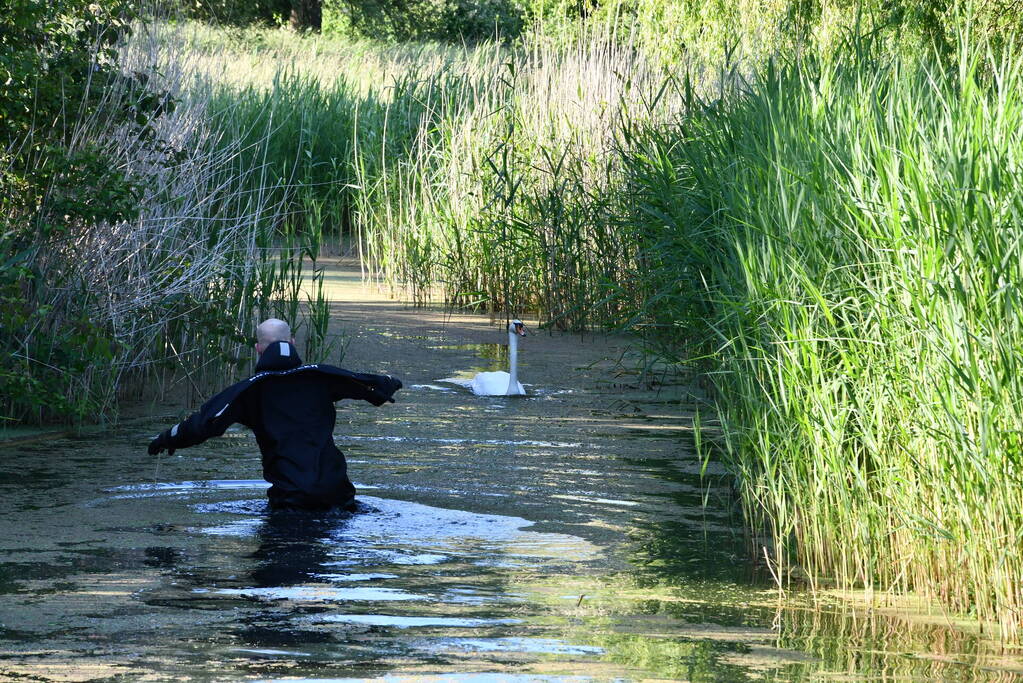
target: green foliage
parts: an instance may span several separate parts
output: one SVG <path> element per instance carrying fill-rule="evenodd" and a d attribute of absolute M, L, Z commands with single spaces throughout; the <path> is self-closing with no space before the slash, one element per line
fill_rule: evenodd
<path fill-rule="evenodd" d="M 280 208 L 287 226 L 297 230 L 325 230 L 331 234 L 350 231 L 354 175 L 352 169 L 354 118 L 358 99 L 343 79 L 339 79 L 332 90 L 326 92 L 312 79 L 298 75 L 280 74 L 271 89 L 214 87 L 209 95 L 208 104 L 211 125 L 224 132 L 225 144 L 241 146 L 233 161 L 239 178 L 247 178 L 247 192 L 266 192 L 266 201 Z M 315 212 L 322 220 L 309 221 Z M 246 172 L 255 168 L 261 169 L 259 174 Z"/>
<path fill-rule="evenodd" d="M 400 41 L 427 40 L 470 42 L 497 37 L 507 39 L 519 36 L 525 25 L 525 12 L 516 0 L 331 0 L 327 3 L 328 17 L 325 28 L 330 31 L 377 39 Z"/>
<path fill-rule="evenodd" d="M 73 119 L 67 115 L 95 116 L 101 90 L 119 76 L 111 64 L 115 54 L 112 46 L 127 26 L 117 7 L 106 10 L 82 1 L 44 2 L 21 0 L 8 3 L 0 19 L 0 147 L 5 151 L 0 158 L 0 253 L 14 255 L 0 266 L 0 389 L 5 413 L 21 417 L 25 412 L 52 411 L 64 414 L 81 414 L 92 407 L 89 397 L 73 397 L 67 378 L 94 358 L 110 358 L 104 337 L 79 319 L 58 331 L 50 329 L 52 308 L 40 307 L 32 294 L 46 285 L 39 281 L 39 270 L 34 260 L 41 243 L 57 238 L 83 221 L 129 213 L 135 195 L 121 174 L 106 172 L 109 164 L 99 151 L 82 146 L 72 149 Z"/>
<path fill-rule="evenodd" d="M 108 168 L 112 166 L 100 150 L 77 138 L 79 121 L 102 116 L 105 92 L 127 83 L 141 94 L 141 88 L 117 69 L 115 43 L 127 33 L 131 17 L 126 3 L 98 5 L 79 0 L 40 1 L 16 0 L 0 17 L 0 144 L 0 201 L 1 239 L 21 241 L 35 229 L 47 235 L 81 221 L 93 221 L 108 217 L 114 221 L 130 213 L 135 193 L 122 173 Z M 140 95 L 136 100 L 128 99 L 120 116 L 135 116 L 142 127 L 160 106 L 159 100 Z"/>
<path fill-rule="evenodd" d="M 823 576 L 840 585 L 925 593 L 956 611 L 999 623 L 1006 639 L 1018 638 L 1020 599 L 1015 577 L 1023 573 L 1023 495 L 1019 449 L 1023 320 L 1019 313 L 1023 200 L 1018 151 L 1023 148 L 1023 71 L 1018 55 L 983 55 L 965 40 L 957 48 L 958 68 L 946 69 L 940 60 L 892 57 L 852 44 L 824 61 L 809 59 L 770 69 L 744 89 L 716 102 L 692 103 L 692 113 L 679 126 L 644 131 L 628 161 L 635 207 L 628 222 L 660 256 L 653 270 L 638 273 L 651 287 L 641 311 L 651 320 L 685 320 L 713 363 L 723 450 L 754 527 L 768 536 L 773 570 L 784 578 L 796 566 L 815 583 Z M 669 273 L 698 273 L 672 284 Z"/>
<path fill-rule="evenodd" d="M 6 419 L 39 419 L 52 416 L 81 420 L 100 407 L 105 391 L 97 387 L 94 391 L 84 390 L 81 380 L 96 369 L 102 370 L 113 359 L 115 345 L 108 332 L 88 317 L 69 318 L 61 317 L 56 325 L 51 306 L 38 307 L 32 299 L 32 291 L 37 285 L 35 272 L 26 266 L 13 264 L 11 258 L 0 271 L 0 337 L 5 343 L 0 355 L 0 393 L 3 397 L 2 407 Z"/>
<path fill-rule="evenodd" d="M 19 0 L 9 3 L 0 17 L 0 194 L 0 252 L 10 257 L 0 265 L 0 394 L 5 417 L 60 415 L 78 418 L 94 410 L 106 390 L 84 391 L 77 384 L 84 375 L 103 372 L 112 359 L 110 331 L 88 318 L 90 292 L 85 290 L 58 297 L 62 304 L 50 304 L 49 293 L 74 288 L 75 259 L 84 255 L 60 254 L 64 244 L 92 223 L 126 220 L 136 216 L 140 187 L 112 162 L 101 146 L 82 136 L 81 120 L 129 121 L 141 132 L 164 105 L 161 99 L 143 91 L 137 79 L 118 70 L 115 43 L 127 33 L 132 16 L 126 3 L 91 4 L 80 0 L 37 1 Z M 116 109 L 105 103 L 112 89 L 127 94 Z"/>
<path fill-rule="evenodd" d="M 504 39 L 546 40 L 565 45 L 589 36 L 638 47 L 666 64 L 697 63 L 716 66 L 726 59 L 761 66 L 771 57 L 809 49 L 829 50 L 840 42 L 846 32 L 875 34 L 895 50 L 938 52 L 949 58 L 956 49 L 956 33 L 968 17 L 975 35 L 999 43 L 1011 39 L 1023 25 L 1023 6 L 1011 0 L 987 0 L 971 3 L 954 0 L 766 0 L 701 1 L 693 0 L 328 0 L 326 24 L 328 31 L 390 41 L 431 40 L 447 42 L 472 42 L 498 35 Z"/>
<path fill-rule="evenodd" d="M 761 66 L 769 57 L 817 48 L 829 49 L 842 40 L 844 32 L 873 33 L 887 41 L 892 49 L 918 51 L 937 50 L 948 57 L 954 52 L 957 30 L 969 15 L 973 32 L 997 43 L 1010 39 L 1023 25 L 1023 6 L 1012 0 L 982 0 L 970 3 L 960 0 L 744 0 L 705 2 L 694 0 L 327 0 L 323 4 L 323 26 L 325 33 L 387 41 L 437 41 L 449 43 L 473 43 L 496 37 L 504 41 L 541 39 L 565 45 L 590 36 L 636 47 L 666 63 L 693 62 L 716 65 L 727 58 Z M 238 26 L 284 24 L 292 11 L 290 0 L 263 0 L 253 3 L 236 0 L 196 0 L 180 6 L 184 16 L 216 24 Z"/>
<path fill-rule="evenodd" d="M 292 0 L 183 0 L 181 10 L 186 17 L 220 25 L 237 26 L 246 26 L 254 24 L 279 25 L 289 16 Z"/>

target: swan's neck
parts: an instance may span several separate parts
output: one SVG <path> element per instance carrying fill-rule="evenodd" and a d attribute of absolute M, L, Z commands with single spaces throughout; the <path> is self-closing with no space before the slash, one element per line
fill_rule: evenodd
<path fill-rule="evenodd" d="M 509 385 L 506 393 L 509 395 L 518 393 L 517 359 L 518 341 L 518 335 L 509 331 L 509 360 L 510 364 L 509 375 Z"/>

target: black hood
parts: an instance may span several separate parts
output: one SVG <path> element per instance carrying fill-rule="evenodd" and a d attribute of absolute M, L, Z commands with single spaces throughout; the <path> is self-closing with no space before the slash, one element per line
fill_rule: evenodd
<path fill-rule="evenodd" d="M 259 357 L 256 367 L 256 372 L 288 370 L 299 366 L 302 362 L 294 345 L 286 341 L 272 342 Z"/>

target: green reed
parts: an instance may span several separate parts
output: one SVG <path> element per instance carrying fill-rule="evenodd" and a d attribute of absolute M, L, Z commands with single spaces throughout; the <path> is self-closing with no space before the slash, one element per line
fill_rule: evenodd
<path fill-rule="evenodd" d="M 721 101 L 707 103 L 676 128 L 647 130 L 630 160 L 635 207 L 632 218 L 641 254 L 648 255 L 646 318 L 656 325 L 689 320 L 711 354 L 725 457 L 736 478 L 752 526 L 768 534 L 757 549 L 784 583 L 798 573 L 815 585 L 923 592 L 954 611 L 999 624 L 1005 638 L 1018 638 L 1023 606 L 1023 468 L 1020 358 L 1023 351 L 1023 321 L 1018 304 L 1023 273 L 1021 253 L 1023 86 L 1019 56 L 984 54 L 964 42 L 954 69 L 920 60 L 882 58 L 854 43 L 838 57 L 777 67 Z"/>
<path fill-rule="evenodd" d="M 559 327 L 577 329 L 600 324 L 619 314 L 619 297 L 607 295 L 629 267 L 629 246 L 622 241 L 612 208 L 621 202 L 616 130 L 621 117 L 652 120 L 657 110 L 645 101 L 655 95 L 660 79 L 640 55 L 596 42 L 567 51 L 539 45 L 512 51 L 497 45 L 423 52 L 420 64 L 409 58 L 409 48 L 376 48 L 383 78 L 367 82 L 358 63 L 313 55 L 305 62 L 296 57 L 275 74 L 248 81 L 243 74 L 215 80 L 207 73 L 197 75 L 192 97 L 204 100 L 226 144 L 240 144 L 239 167 L 263 169 L 254 185 L 269 187 L 274 203 L 285 207 L 287 229 L 299 234 L 314 228 L 342 241 L 354 238 L 369 270 L 421 302 L 437 298 L 459 305 L 515 314 L 531 311 Z M 324 60 L 337 66 L 333 79 L 324 79 Z M 669 105 L 658 112 L 665 117 L 673 110 Z"/>

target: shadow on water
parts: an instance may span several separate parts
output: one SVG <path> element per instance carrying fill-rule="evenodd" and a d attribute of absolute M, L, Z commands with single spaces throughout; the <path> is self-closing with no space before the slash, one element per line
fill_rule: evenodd
<path fill-rule="evenodd" d="M 351 514 L 347 512 L 329 516 L 284 511 L 265 513 L 255 535 L 260 544 L 251 556 L 255 564 L 252 573 L 252 586 L 259 588 L 273 588 L 299 585 L 314 580 L 325 572 L 325 564 L 328 560 L 326 540 L 344 526 Z"/>
<path fill-rule="evenodd" d="M 267 595 L 285 599 L 289 587 L 301 586 L 315 581 L 325 573 L 329 555 L 327 551 L 327 539 L 347 522 L 352 513 L 322 514 L 307 514 L 291 512 L 266 512 L 255 533 L 259 545 L 251 555 L 252 565 L 249 596 Z M 254 655 L 277 656 L 296 655 L 295 651 L 280 648 L 298 648 L 332 643 L 335 637 L 331 634 L 299 627 L 281 613 L 269 610 L 246 618 L 231 630 L 231 634 L 238 643 L 240 650 Z"/>
<path fill-rule="evenodd" d="M 675 514 L 669 517 L 653 516 L 637 521 L 630 533 L 629 560 L 638 571 L 633 574 L 634 581 L 646 585 L 687 586 L 703 585 L 707 587 L 740 586 L 750 589 L 770 587 L 771 576 L 749 557 L 741 510 L 733 493 L 733 478 L 715 462 L 704 464 L 695 459 L 687 462 L 664 458 L 652 458 L 634 455 L 627 458 L 649 476 L 673 484 L 666 490 L 653 494 L 670 502 Z M 683 452 L 696 453 L 692 430 L 652 430 L 629 429 L 628 439 L 638 439 L 641 443 L 654 440 L 675 443 Z"/>

